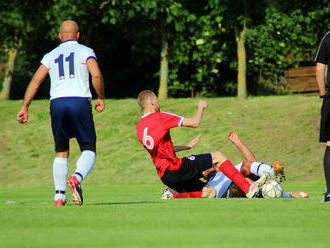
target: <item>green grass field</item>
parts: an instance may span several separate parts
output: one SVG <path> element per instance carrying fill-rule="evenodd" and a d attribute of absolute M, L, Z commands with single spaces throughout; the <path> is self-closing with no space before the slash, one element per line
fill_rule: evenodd
<path fill-rule="evenodd" d="M 290 96 L 253 97 L 243 101 L 232 98 L 217 98 L 207 99 L 209 106 L 205 113 L 201 126 L 197 129 L 176 128 L 171 132 L 175 145 L 184 145 L 198 134 L 203 134 L 200 144 L 193 150 L 179 154 L 182 156 L 220 150 L 235 163 L 242 160 L 241 155 L 230 143 L 226 137 L 229 130 L 235 129 L 245 142 L 254 152 L 258 160 L 270 163 L 278 159 L 286 166 L 287 182 L 283 185 L 286 191 L 308 191 L 312 197 L 308 199 L 197 199 L 160 200 L 161 185 L 149 156 L 136 140 L 135 125 L 141 116 L 135 99 L 115 100 L 107 100 L 107 110 L 101 114 L 95 113 L 95 120 L 98 138 L 98 154 L 96 166 L 91 174 L 83 184 L 85 203 L 82 207 L 73 206 L 71 202 L 64 208 L 53 208 L 52 163 L 54 156 L 49 114 L 49 103 L 45 100 L 34 101 L 31 106 L 29 124 L 18 125 L 15 118 L 22 101 L 0 101 L 0 247 L 220 247 L 329 247 L 330 205 L 320 203 L 325 185 L 322 164 L 324 145 L 318 143 L 319 115 L 321 101 L 315 96 Z M 186 116 L 192 116 L 195 112 L 198 99 L 171 99 L 162 103 L 162 110 Z M 70 173 L 74 170 L 74 164 L 79 155 L 78 145 L 71 141 Z"/>
<path fill-rule="evenodd" d="M 161 187 L 157 184 L 118 184 L 107 186 L 92 186 L 85 184 L 85 204 L 80 207 L 75 206 L 70 203 L 64 208 L 54 208 L 50 193 L 53 188 L 47 187 L 28 187 L 23 189 L 0 190 L 0 239 L 1 247 L 329 247 L 330 237 L 328 233 L 330 226 L 330 215 L 329 206 L 320 203 L 319 183 L 294 183 L 286 184 L 286 188 L 290 190 L 297 190 L 303 188 L 311 193 L 311 199 L 193 199 L 159 200 Z"/>

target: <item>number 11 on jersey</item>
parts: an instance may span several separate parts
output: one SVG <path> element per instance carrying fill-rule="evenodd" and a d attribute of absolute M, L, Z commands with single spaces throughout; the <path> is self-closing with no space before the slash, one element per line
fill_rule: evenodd
<path fill-rule="evenodd" d="M 65 79 L 64 71 L 64 67 L 63 54 L 59 54 L 61 55 L 59 57 L 55 59 L 55 63 L 58 63 L 59 75 L 59 79 L 61 80 Z M 64 61 L 69 62 L 69 78 L 73 78 L 75 77 L 74 70 L 74 52 L 71 52 L 69 56 L 64 59 L 66 60 Z"/>

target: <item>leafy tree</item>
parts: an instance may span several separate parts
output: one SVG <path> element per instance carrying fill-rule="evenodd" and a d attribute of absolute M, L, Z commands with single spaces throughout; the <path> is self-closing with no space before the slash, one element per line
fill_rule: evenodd
<path fill-rule="evenodd" d="M 15 66 L 15 62 L 18 55 L 23 53 L 23 46 L 31 40 L 31 37 L 37 33 L 40 35 L 39 30 L 43 23 L 39 20 L 43 18 L 44 9 L 49 5 L 49 1 L 37 1 L 33 0 L 25 1 L 14 0 L 12 1 L 1 1 L 0 6 L 0 17 L 1 21 L 0 30 L 0 45 L 4 53 L 1 57 L 7 59 L 7 64 L 1 91 L 0 96 L 1 99 L 8 99 L 11 87 L 13 73 Z"/>
<path fill-rule="evenodd" d="M 184 16 L 186 12 L 182 8 L 182 4 L 178 1 L 172 0 L 168 1 L 162 0 L 146 0 L 142 1 L 109 1 L 103 6 L 106 11 L 102 22 L 114 24 L 119 23 L 126 23 L 133 20 L 141 23 L 141 19 L 150 21 L 148 27 L 156 33 L 149 35 L 153 38 L 155 38 L 155 34 L 159 37 L 160 51 L 160 70 L 159 74 L 160 80 L 158 92 L 159 99 L 166 99 L 168 94 L 168 50 L 169 46 L 168 39 L 168 26 L 172 25 L 179 29 Z"/>
<path fill-rule="evenodd" d="M 285 9 L 287 13 L 283 12 L 271 5 L 266 11 L 265 22 L 253 28 L 248 30 L 248 48 L 250 52 L 250 57 L 248 58 L 250 75 L 258 75 L 256 79 L 259 85 L 274 91 L 281 91 L 287 87 L 283 78 L 284 72 L 288 67 L 296 67 L 304 62 L 308 64 L 312 64 L 312 59 L 318 45 L 320 38 L 328 29 L 330 21 L 327 17 L 330 13 L 330 7 L 319 9 L 314 5 L 315 10 L 308 11 L 300 9 Z"/>
<path fill-rule="evenodd" d="M 14 65 L 18 50 L 22 44 L 22 37 L 26 31 L 25 31 L 23 15 L 21 7 L 17 6 L 16 0 L 12 2 L 0 2 L 0 16 L 2 23 L 0 26 L 0 30 L 1 50 L 6 53 L 2 55 L 7 59 L 7 63 L 5 71 L 4 78 L 2 85 L 2 89 L 0 93 L 0 99 L 9 99 L 9 95 L 12 78 L 12 74 L 14 69 Z"/>
<path fill-rule="evenodd" d="M 247 66 L 246 60 L 247 56 L 246 52 L 247 32 L 249 29 L 260 23 L 263 19 L 266 6 L 265 1 L 240 0 L 236 1 L 230 1 L 226 0 L 222 1 L 216 0 L 211 0 L 209 4 L 214 9 L 222 9 L 222 15 L 224 20 L 223 24 L 227 31 L 227 39 L 231 39 L 230 43 L 233 47 L 233 40 L 237 41 L 236 42 L 237 52 L 237 62 L 230 63 L 237 68 L 237 96 L 240 98 L 247 98 L 247 82 L 246 78 Z"/>

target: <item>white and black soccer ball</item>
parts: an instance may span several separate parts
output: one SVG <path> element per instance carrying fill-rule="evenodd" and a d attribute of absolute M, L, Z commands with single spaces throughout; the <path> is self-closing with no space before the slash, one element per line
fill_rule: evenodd
<path fill-rule="evenodd" d="M 282 196 L 283 192 L 283 188 L 281 184 L 275 180 L 273 179 L 269 179 L 262 187 L 262 194 L 263 198 L 279 198 Z"/>

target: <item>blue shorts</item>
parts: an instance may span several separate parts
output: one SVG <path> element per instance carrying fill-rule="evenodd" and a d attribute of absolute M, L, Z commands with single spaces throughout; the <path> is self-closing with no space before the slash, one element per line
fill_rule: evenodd
<path fill-rule="evenodd" d="M 76 138 L 79 143 L 80 147 L 82 147 L 82 144 L 89 145 L 96 143 L 96 136 L 95 129 L 92 112 L 92 107 L 90 98 L 72 97 L 64 97 L 62 98 L 58 98 L 50 101 L 50 106 L 51 122 L 52 128 L 55 144 L 55 150 L 58 152 L 65 150 L 70 138 Z"/>

